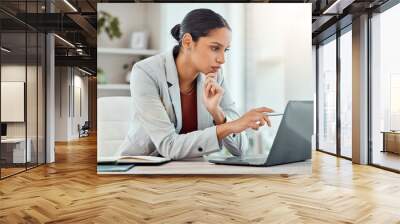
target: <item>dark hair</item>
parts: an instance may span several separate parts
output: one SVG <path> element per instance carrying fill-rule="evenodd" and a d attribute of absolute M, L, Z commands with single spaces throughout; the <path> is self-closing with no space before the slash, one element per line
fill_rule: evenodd
<path fill-rule="evenodd" d="M 180 43 L 174 47 L 173 51 L 174 55 L 178 54 L 181 44 L 181 39 L 185 33 L 189 33 L 192 37 L 193 41 L 197 41 L 201 37 L 207 36 L 210 30 L 217 28 L 221 28 L 225 27 L 231 30 L 231 29 L 226 20 L 222 16 L 215 12 L 209 9 L 205 9 L 196 9 L 191 11 L 186 15 L 181 23 L 176 25 L 171 29 L 171 33 L 174 38 Z"/>

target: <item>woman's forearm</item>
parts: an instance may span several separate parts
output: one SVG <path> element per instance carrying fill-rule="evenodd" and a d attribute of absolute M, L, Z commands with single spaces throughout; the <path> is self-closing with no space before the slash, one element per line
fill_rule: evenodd
<path fill-rule="evenodd" d="M 210 112 L 210 113 L 213 118 L 215 124 L 218 125 L 225 123 L 225 115 L 222 109 L 220 108 L 214 111 Z"/>
<path fill-rule="evenodd" d="M 219 141 L 220 141 L 226 137 L 227 136 L 233 133 L 233 129 L 232 127 L 233 123 L 232 122 L 228 122 L 226 123 L 220 124 L 216 126 L 217 137 Z"/>

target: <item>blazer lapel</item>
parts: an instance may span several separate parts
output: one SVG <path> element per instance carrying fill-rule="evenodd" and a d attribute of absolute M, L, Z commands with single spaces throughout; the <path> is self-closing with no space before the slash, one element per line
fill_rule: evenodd
<path fill-rule="evenodd" d="M 203 102 L 203 88 L 205 77 L 206 76 L 202 73 L 200 73 L 197 78 L 197 88 L 196 86 L 197 94 L 197 113 L 198 119 L 197 117 L 198 123 L 198 130 L 202 130 L 206 128 L 210 127 L 210 122 L 211 116 L 205 107 L 205 106 Z"/>
<path fill-rule="evenodd" d="M 182 127 L 182 122 L 181 105 L 180 92 L 178 75 L 172 51 L 171 51 L 167 53 L 166 58 L 166 72 L 169 95 L 171 99 L 173 106 L 176 118 L 176 123 L 177 121 L 175 128 L 177 132 L 178 133 L 179 133 Z"/>

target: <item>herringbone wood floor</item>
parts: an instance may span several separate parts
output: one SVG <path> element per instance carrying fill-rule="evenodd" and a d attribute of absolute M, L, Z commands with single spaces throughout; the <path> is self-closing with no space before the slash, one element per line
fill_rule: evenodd
<path fill-rule="evenodd" d="M 317 152 L 313 156 L 313 175 L 272 176 L 97 176 L 96 171 L 96 141 L 95 136 L 66 144 L 56 144 L 56 163 L 40 167 L 0 181 L 0 223 L 173 223 L 374 223 L 400 223 L 400 175 L 372 167 L 355 165 L 348 161 Z"/>

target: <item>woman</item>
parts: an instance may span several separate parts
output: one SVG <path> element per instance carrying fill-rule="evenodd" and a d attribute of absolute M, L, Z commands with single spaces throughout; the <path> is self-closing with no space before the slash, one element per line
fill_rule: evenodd
<path fill-rule="evenodd" d="M 132 70 L 131 81 L 131 92 L 134 109 L 133 125 L 120 148 L 121 155 L 158 155 L 175 160 L 200 156 L 221 150 L 223 144 L 234 156 L 240 156 L 247 145 L 247 138 L 244 131 L 248 128 L 257 129 L 267 123 L 270 127 L 270 122 L 264 112 L 273 112 L 268 108 L 264 107 L 251 110 L 240 117 L 234 108 L 235 104 L 227 90 L 221 70 L 221 66 L 225 61 L 225 53 L 229 48 L 231 37 L 231 29 L 223 17 L 209 9 L 197 9 L 188 13 L 181 23 L 172 28 L 171 35 L 180 43 L 169 52 L 151 57 L 136 63 Z"/>

